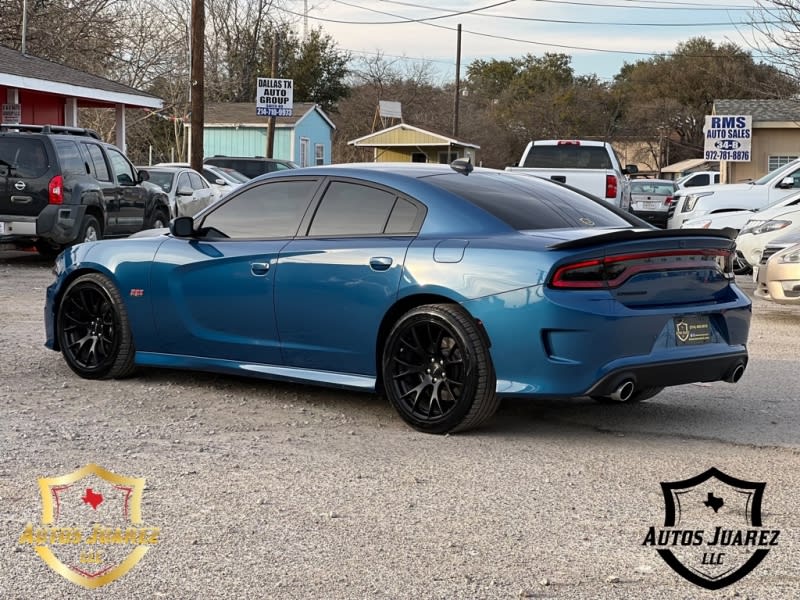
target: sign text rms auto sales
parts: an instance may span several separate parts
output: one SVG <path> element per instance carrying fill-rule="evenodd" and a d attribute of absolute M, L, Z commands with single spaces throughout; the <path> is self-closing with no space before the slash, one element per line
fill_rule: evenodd
<path fill-rule="evenodd" d="M 256 104 L 256 112 L 257 116 L 282 117 L 292 116 L 293 110 L 293 79 L 286 79 L 264 78 L 258 77 L 257 81 Z"/>
<path fill-rule="evenodd" d="M 751 158 L 752 120 L 752 115 L 706 115 L 704 129 L 704 159 L 710 161 L 750 162 Z"/>

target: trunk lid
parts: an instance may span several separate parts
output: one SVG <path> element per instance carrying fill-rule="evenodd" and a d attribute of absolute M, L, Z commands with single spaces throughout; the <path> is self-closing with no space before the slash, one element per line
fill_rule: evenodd
<path fill-rule="evenodd" d="M 565 253 L 550 273 L 549 284 L 550 288 L 578 293 L 592 291 L 606 290 L 621 304 L 629 308 L 652 308 L 676 305 L 710 305 L 730 301 L 735 294 L 731 287 L 734 280 L 732 269 L 734 242 L 731 232 L 715 230 L 618 230 L 554 243 L 548 248 Z"/>

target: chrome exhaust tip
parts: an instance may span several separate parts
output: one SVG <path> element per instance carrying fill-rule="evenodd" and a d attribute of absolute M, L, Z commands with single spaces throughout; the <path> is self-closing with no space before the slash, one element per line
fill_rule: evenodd
<path fill-rule="evenodd" d="M 627 402 L 633 396 L 635 389 L 635 385 L 632 379 L 628 379 L 620 383 L 618 387 L 610 394 L 609 398 L 615 401 L 622 402 Z"/>

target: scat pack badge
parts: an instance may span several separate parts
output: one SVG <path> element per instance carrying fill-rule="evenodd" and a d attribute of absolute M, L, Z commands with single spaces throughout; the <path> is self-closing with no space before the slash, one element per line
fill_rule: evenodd
<path fill-rule="evenodd" d="M 109 584 L 125 574 L 141 560 L 150 547 L 159 543 L 160 528 L 143 526 L 141 504 L 145 483 L 144 479 L 117 475 L 93 463 L 66 475 L 39 479 L 42 507 L 41 525 L 27 524 L 18 540 L 20 545 L 33 547 L 39 556 L 53 570 L 75 584 L 91 589 Z"/>
<path fill-rule="evenodd" d="M 750 482 L 730 476 L 715 468 L 711 468 L 700 475 L 681 481 L 661 483 L 665 506 L 664 528 L 650 527 L 642 545 L 655 547 L 658 553 L 673 570 L 693 584 L 712 590 L 717 590 L 736 582 L 756 568 L 778 542 L 780 531 L 762 527 L 761 505 L 766 482 Z"/>

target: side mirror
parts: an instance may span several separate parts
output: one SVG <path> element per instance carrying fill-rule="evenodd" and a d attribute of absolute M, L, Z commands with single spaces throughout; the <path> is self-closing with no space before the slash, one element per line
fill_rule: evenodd
<path fill-rule="evenodd" d="M 137 183 L 141 183 L 150 179 L 149 172 L 145 170 L 139 170 L 138 172 L 137 179 Z"/>
<path fill-rule="evenodd" d="M 632 175 L 638 173 L 638 166 L 634 164 L 629 164 L 622 170 L 623 174 L 627 174 Z"/>
<path fill-rule="evenodd" d="M 778 186 L 778 187 L 786 189 L 788 188 L 792 188 L 794 185 L 794 178 L 790 176 L 788 176 L 781 180 L 781 181 Z"/>
<path fill-rule="evenodd" d="M 217 178 L 214 183 L 221 186 L 226 186 L 230 184 L 225 180 L 221 178 Z"/>
<path fill-rule="evenodd" d="M 191 237 L 194 233 L 194 222 L 192 217 L 184 216 L 173 219 L 170 223 L 169 228 L 170 232 L 173 236 L 182 238 Z"/>
<path fill-rule="evenodd" d="M 192 188 L 191 188 L 187 186 L 182 186 L 178 188 L 177 192 L 176 192 L 178 196 L 192 196 L 194 192 L 193 192 Z"/>

